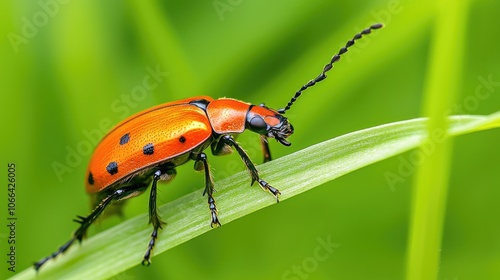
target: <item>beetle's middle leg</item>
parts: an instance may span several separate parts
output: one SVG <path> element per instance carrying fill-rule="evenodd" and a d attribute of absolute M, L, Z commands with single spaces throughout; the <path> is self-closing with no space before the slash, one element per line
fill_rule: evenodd
<path fill-rule="evenodd" d="M 217 226 L 221 226 L 219 219 L 217 215 L 217 209 L 213 195 L 214 190 L 215 191 L 213 179 L 211 175 L 206 154 L 204 153 L 200 153 L 195 156 L 195 163 L 194 168 L 198 171 L 204 171 L 205 177 L 205 189 L 203 195 L 207 194 L 208 198 L 208 202 L 211 213 L 211 227 Z"/>
<path fill-rule="evenodd" d="M 148 245 L 148 247 L 143 259 L 142 264 L 144 265 L 148 265 L 152 262 L 150 260 L 152 251 L 155 245 L 158 234 L 159 229 L 162 229 L 162 225 L 167 224 L 162 221 L 159 215 L 156 203 L 157 193 L 157 182 L 161 180 L 162 181 L 170 181 L 175 177 L 176 173 L 175 169 L 171 168 L 162 168 L 153 173 L 153 182 L 151 187 L 149 203 L 149 223 L 153 225 L 153 231 L 151 235 L 151 239 Z"/>

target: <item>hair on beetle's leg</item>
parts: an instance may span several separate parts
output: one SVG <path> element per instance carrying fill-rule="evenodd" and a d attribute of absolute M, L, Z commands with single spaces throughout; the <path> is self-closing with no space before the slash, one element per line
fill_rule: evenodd
<path fill-rule="evenodd" d="M 268 137 L 264 135 L 260 135 L 261 149 L 262 147 L 263 157 L 263 163 L 268 162 L 272 160 L 272 158 L 268 142 Z"/>
<path fill-rule="evenodd" d="M 80 224 L 80 227 L 73 233 L 73 237 L 67 242 L 63 245 L 55 252 L 49 256 L 46 257 L 35 263 L 34 266 L 35 270 L 37 271 L 48 261 L 67 251 L 75 241 L 81 242 L 86 235 L 86 233 L 91 224 L 97 219 L 111 202 L 125 198 L 145 187 L 141 185 L 131 186 L 122 188 L 115 190 L 108 195 L 106 195 L 94 209 L 89 216 L 85 217 L 81 216 L 77 216 L 77 219 L 72 220 Z"/>
<path fill-rule="evenodd" d="M 217 226 L 221 226 L 218 216 L 218 212 L 213 194 L 215 190 L 214 185 L 213 178 L 212 178 L 208 162 L 207 157 L 205 153 L 201 153 L 196 155 L 194 168 L 198 171 L 204 171 L 205 177 L 205 187 L 203 195 L 207 194 L 209 207 L 211 214 L 211 227 Z"/>
<path fill-rule="evenodd" d="M 149 202 L 149 223 L 153 225 L 153 230 L 149 244 L 143 259 L 142 264 L 148 266 L 151 262 L 151 255 L 155 245 L 158 235 L 159 229 L 162 229 L 162 225 L 166 223 L 161 220 L 159 216 L 157 207 L 156 203 L 157 193 L 157 183 L 159 180 L 166 181 L 170 181 L 175 177 L 176 173 L 175 169 L 168 169 L 164 170 L 159 170 L 154 173 L 153 178 L 153 182 L 151 188 Z"/>
<path fill-rule="evenodd" d="M 256 180 L 264 190 L 269 191 L 276 199 L 278 203 L 279 201 L 278 196 L 281 194 L 279 190 L 273 187 L 259 177 L 258 172 L 254 165 L 246 153 L 233 138 L 231 135 L 227 135 L 222 136 L 222 141 L 235 148 L 239 155 L 243 161 L 247 169 L 250 173 L 252 179 L 251 186 Z"/>

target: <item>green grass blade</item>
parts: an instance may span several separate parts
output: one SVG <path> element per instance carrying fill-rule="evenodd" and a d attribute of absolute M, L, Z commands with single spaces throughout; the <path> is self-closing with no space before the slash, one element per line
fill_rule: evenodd
<path fill-rule="evenodd" d="M 441 242 L 446 206 L 449 174 L 452 150 L 453 139 L 444 140 L 435 144 L 434 151 L 428 155 L 417 171 L 414 184 L 413 195 L 412 215 L 408 248 L 407 271 L 407 280 L 430 280 L 438 278 Z M 430 118 L 428 126 L 429 136 L 434 132 L 446 131 L 448 124 L 447 114 L 460 89 L 463 63 L 463 58 L 468 1 L 453 2 L 449 1 L 437 1 L 436 26 L 432 44 L 424 106 L 424 114 Z"/>
<path fill-rule="evenodd" d="M 165 83 L 169 91 L 170 99 L 176 99 L 172 94 L 186 92 L 201 92 L 196 81 L 197 77 L 194 74 L 189 64 L 178 37 L 168 18 L 166 18 L 162 12 L 160 1 L 155 0 L 143 1 L 134 0 L 127 2 L 136 25 L 138 34 L 144 47 L 144 51 L 155 66 L 160 65 L 159 69 L 166 72 L 176 78 L 168 78 Z"/>
<path fill-rule="evenodd" d="M 355 132 L 326 141 L 265 164 L 258 166 L 262 177 L 282 191 L 281 201 L 285 200 L 353 171 L 417 147 L 427 138 L 426 119 L 421 118 L 382 125 Z M 54 261 L 50 261 L 40 272 L 35 279 L 107 279 L 140 263 L 152 229 L 147 223 L 148 217 L 144 214 L 128 220 L 85 241 Z M 154 255 L 156 255 L 211 230 L 208 208 L 206 198 L 201 196 L 201 189 L 160 207 L 160 212 L 168 224 L 160 234 Z M 249 187 L 250 178 L 246 172 L 241 172 L 216 183 L 218 205 L 221 222 L 225 224 L 270 205 L 276 205 L 274 198 L 256 186 Z M 457 116 L 450 118 L 450 135 L 458 135 L 488 129 L 500 127 L 500 112 L 489 116 Z M 35 277 L 35 272 L 31 267 L 10 279 L 31 279 Z"/>

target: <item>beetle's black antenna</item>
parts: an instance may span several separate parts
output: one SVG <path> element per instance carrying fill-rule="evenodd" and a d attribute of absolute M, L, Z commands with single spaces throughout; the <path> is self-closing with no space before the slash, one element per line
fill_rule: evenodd
<path fill-rule="evenodd" d="M 372 30 L 376 30 L 384 26 L 382 25 L 384 24 L 378 23 L 370 26 L 354 36 L 352 39 L 347 42 L 345 46 L 340 49 L 339 52 L 332 57 L 329 63 L 325 65 L 321 73 L 315 78 L 311 80 L 306 84 L 301 87 L 295 94 L 284 108 L 278 110 L 279 114 L 284 114 L 293 104 L 302 93 L 304 91 L 310 87 L 314 86 L 317 83 L 323 80 L 327 77 L 325 73 L 333 68 L 333 64 L 338 61 L 341 57 L 341 55 L 347 52 L 349 47 L 354 46 L 355 41 L 359 39 L 364 35 L 370 34 Z"/>

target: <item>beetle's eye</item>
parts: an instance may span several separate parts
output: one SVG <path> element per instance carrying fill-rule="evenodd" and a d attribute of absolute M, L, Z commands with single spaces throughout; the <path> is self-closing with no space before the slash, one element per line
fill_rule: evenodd
<path fill-rule="evenodd" d="M 250 120 L 249 125 L 251 130 L 260 134 L 266 134 L 267 132 L 267 125 L 263 118 L 259 116 L 255 116 Z"/>

